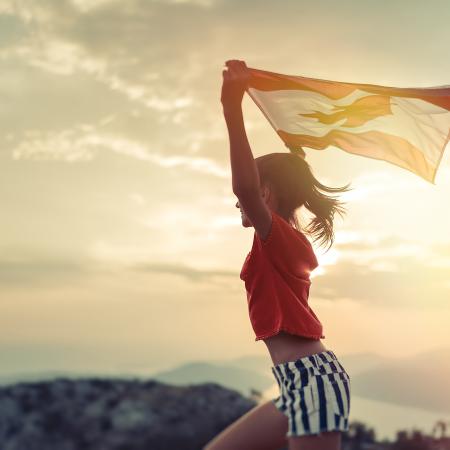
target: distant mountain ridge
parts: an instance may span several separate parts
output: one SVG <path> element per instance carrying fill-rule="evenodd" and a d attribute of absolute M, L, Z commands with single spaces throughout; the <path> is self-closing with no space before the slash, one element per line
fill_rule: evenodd
<path fill-rule="evenodd" d="M 229 364 L 224 364 L 220 365 L 207 362 L 193 362 L 178 366 L 172 369 L 152 374 L 152 379 L 162 382 L 178 385 L 186 385 L 201 384 L 207 382 L 213 382 L 237 391 L 246 396 L 251 394 L 251 390 L 255 389 L 259 391 L 264 390 L 271 386 L 273 382 L 272 374 L 269 375 L 263 372 L 240 367 Z"/>
<path fill-rule="evenodd" d="M 352 354 L 336 355 L 350 376 L 352 393 L 361 397 L 382 401 L 405 406 L 412 406 L 428 410 L 450 413 L 450 390 L 447 385 L 450 378 L 450 348 L 445 347 L 422 352 L 411 356 L 406 356 L 399 358 L 388 357 L 374 353 L 364 352 Z M 247 396 L 249 387 L 262 392 L 275 383 L 270 370 L 272 363 L 269 357 L 251 355 L 222 361 L 214 359 L 214 364 L 204 362 L 202 366 L 197 366 L 197 372 L 194 378 L 196 382 L 203 382 L 212 381 L 237 390 Z M 172 370 L 165 371 L 158 379 L 183 384 L 193 379 L 193 372 L 184 374 L 182 365 Z"/>
<path fill-rule="evenodd" d="M 439 411 L 450 414 L 450 390 L 449 386 L 450 374 L 450 348 L 440 348 L 410 356 L 388 360 L 371 369 L 363 371 L 352 377 L 351 387 L 354 394 L 371 399 L 380 400 L 400 405 L 417 407 L 433 411 Z"/>
<path fill-rule="evenodd" d="M 450 378 L 450 348 L 442 347 L 399 358 L 388 357 L 374 353 L 336 354 L 342 364 L 351 377 L 351 386 L 352 394 L 362 397 L 391 403 L 404 406 L 412 406 L 436 412 L 450 413 L 450 390 L 447 385 Z M 275 385 L 275 381 L 271 372 L 272 361 L 268 355 L 248 355 L 231 359 L 188 362 L 163 371 L 133 377 L 143 379 L 150 377 L 162 382 L 183 386 L 212 382 L 236 391 L 245 396 L 250 395 L 252 390 L 263 392 Z M 59 376 L 83 377 L 69 372 L 57 371 L 31 374 L 23 374 L 16 376 L 0 377 L 0 384 L 12 384 L 22 381 L 36 381 L 40 379 L 53 379 Z M 121 376 L 130 377 L 134 375 L 128 374 Z"/>

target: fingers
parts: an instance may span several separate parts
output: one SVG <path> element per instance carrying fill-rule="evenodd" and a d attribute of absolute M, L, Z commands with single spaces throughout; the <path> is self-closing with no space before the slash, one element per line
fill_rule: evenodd
<path fill-rule="evenodd" d="M 238 70 L 242 70 L 242 69 L 246 70 L 247 68 L 245 61 L 241 60 L 227 60 L 225 63 L 226 66 L 231 69 L 232 68 Z"/>
<path fill-rule="evenodd" d="M 225 63 L 229 71 L 225 70 L 222 72 L 224 77 L 226 76 L 241 78 L 248 78 L 249 76 L 249 72 L 245 62 L 241 60 L 227 60 Z"/>
<path fill-rule="evenodd" d="M 224 63 L 227 65 L 231 64 L 240 63 L 244 64 L 246 63 L 242 60 L 228 60 Z"/>

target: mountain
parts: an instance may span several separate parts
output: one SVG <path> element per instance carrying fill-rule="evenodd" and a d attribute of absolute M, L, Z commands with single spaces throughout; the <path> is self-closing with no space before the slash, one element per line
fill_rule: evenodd
<path fill-rule="evenodd" d="M 432 411 L 450 412 L 450 390 L 447 385 L 450 378 L 450 348 L 445 347 L 430 350 L 413 355 L 400 358 L 392 358 L 373 353 L 336 354 L 351 378 L 351 388 L 352 394 L 362 397 L 404 406 L 412 406 Z M 248 355 L 227 360 L 196 361 L 176 366 L 169 370 L 144 375 L 120 375 L 124 377 L 132 377 L 142 379 L 151 377 L 162 382 L 182 386 L 213 382 L 239 392 L 245 396 L 252 396 L 252 390 L 263 392 L 273 387 L 276 382 L 270 369 L 272 362 L 269 356 Z M 20 381 L 49 380 L 64 375 L 60 372 L 42 372 L 42 373 L 10 375 L 0 379 L 0 384 L 12 384 Z M 63 376 L 74 378 L 89 375 L 68 373 Z M 110 374 L 104 378 L 111 378 Z"/>
<path fill-rule="evenodd" d="M 359 353 L 343 355 L 336 355 L 343 366 L 348 373 L 351 377 L 368 370 L 373 369 L 388 363 L 394 359 L 382 356 L 378 354 L 370 352 L 365 352 L 363 353 Z"/>
<path fill-rule="evenodd" d="M 212 364 L 208 362 L 193 362 L 178 366 L 170 370 L 156 373 L 151 375 L 153 379 L 167 383 L 179 385 L 189 385 L 210 382 L 217 383 L 230 389 L 236 390 L 243 395 L 247 395 L 251 394 L 251 390 L 255 389 L 261 392 L 271 386 L 274 380 L 269 368 L 266 372 L 251 370 L 229 364 L 225 365 Z"/>
<path fill-rule="evenodd" d="M 16 384 L 21 382 L 25 383 L 54 380 L 58 378 L 70 378 L 74 379 L 94 377 L 96 378 L 100 377 L 105 378 L 134 378 L 145 379 L 149 377 L 128 372 L 129 373 L 116 373 L 118 372 L 110 373 L 88 372 L 81 372 L 58 370 L 53 371 L 49 370 L 44 370 L 42 371 L 20 373 L 0 374 L 0 386 L 4 386 Z"/>
<path fill-rule="evenodd" d="M 450 414 L 450 391 L 449 387 L 450 373 L 450 348 L 440 348 L 414 355 L 383 362 L 375 368 L 361 372 L 351 377 L 351 385 L 352 393 L 359 396 L 406 406 L 412 406 L 433 411 L 440 411 Z"/>
<path fill-rule="evenodd" d="M 387 357 L 371 352 L 360 352 L 362 353 L 347 354 L 341 355 L 337 354 L 337 356 L 344 367 L 349 374 L 354 375 L 359 373 L 379 366 L 393 360 L 392 358 Z M 243 368 L 261 373 L 272 374 L 270 369 L 273 364 L 269 355 L 265 356 L 255 355 L 248 355 L 228 360 L 210 360 L 208 361 L 217 364 Z"/>
<path fill-rule="evenodd" d="M 153 380 L 146 381 L 96 378 L 74 380 L 59 378 L 54 380 L 32 383 L 19 383 L 12 386 L 0 387 L 0 440 L 2 449 L 28 449 L 53 450 L 72 449 L 95 450 L 103 449 L 114 450 L 132 449 L 137 450 L 165 450 L 169 449 L 198 450 L 221 431 L 256 405 L 254 401 L 243 397 L 238 393 L 211 383 L 198 386 L 180 387 L 167 385 Z"/>
<path fill-rule="evenodd" d="M 271 373 L 270 368 L 273 365 L 271 360 L 269 354 L 264 356 L 260 355 L 247 355 L 227 360 L 209 360 L 208 362 L 215 364 L 226 365 L 254 371 L 262 373 Z"/>
<path fill-rule="evenodd" d="M 352 394 L 369 399 L 387 402 L 408 407 L 416 407 L 434 412 L 441 411 L 445 413 L 450 412 L 450 390 L 447 385 L 450 378 L 450 348 L 444 347 L 421 352 L 413 355 L 400 358 L 389 357 L 369 352 L 341 355 L 335 352 L 340 361 L 351 377 L 351 386 Z M 270 357 L 249 355 L 231 360 L 220 361 L 221 365 L 228 368 L 227 376 L 220 376 L 220 372 L 207 370 L 197 379 L 212 380 L 229 387 L 235 388 L 241 392 L 247 392 L 248 387 L 263 391 L 273 386 L 275 382 L 270 370 L 271 362 Z M 242 384 L 236 371 L 244 367 L 248 371 L 244 376 Z M 256 375 L 263 376 L 261 383 L 256 382 Z M 233 384 L 226 384 L 228 375 L 233 380 Z M 179 371 L 178 376 L 182 380 L 182 375 Z M 219 366 L 217 359 L 214 365 Z M 264 382 L 268 378 L 268 385 Z M 198 370 L 202 370 L 198 365 Z"/>
<path fill-rule="evenodd" d="M 265 356 L 253 355 L 246 355 L 237 358 L 225 360 L 216 359 L 214 360 L 193 362 L 184 364 L 165 371 L 152 374 L 153 379 L 172 384 L 183 385 L 208 382 L 214 382 L 235 390 L 244 395 L 249 395 L 252 389 L 263 392 L 272 387 L 276 381 L 271 371 L 272 362 L 269 355 Z M 377 367 L 390 361 L 390 359 L 373 353 L 358 353 L 338 357 L 351 377 L 368 369 Z"/>

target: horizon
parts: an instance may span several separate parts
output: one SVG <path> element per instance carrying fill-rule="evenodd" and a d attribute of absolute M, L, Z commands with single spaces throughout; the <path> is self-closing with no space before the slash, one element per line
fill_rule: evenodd
<path fill-rule="evenodd" d="M 136 369 L 133 373 L 132 366 L 129 366 L 129 371 L 123 371 L 123 369 L 119 369 L 120 363 L 115 370 L 107 369 L 110 372 L 101 372 L 102 369 L 93 370 L 91 373 L 81 368 L 75 371 L 70 369 L 66 370 L 63 368 L 46 368 L 41 370 L 20 372 L 0 372 L 0 386 L 2 378 L 6 378 L 10 377 L 43 374 L 50 373 L 84 374 L 93 375 L 97 374 L 107 376 L 116 376 L 135 375 L 141 377 L 148 376 L 150 377 L 155 374 L 166 371 L 170 371 L 186 365 L 195 364 L 200 364 L 204 363 L 214 365 L 219 365 L 223 363 L 231 364 L 234 361 L 247 358 L 266 358 L 266 355 L 255 353 L 251 354 L 244 354 L 229 358 L 220 360 L 212 358 L 183 360 L 175 363 L 152 368 L 148 374 L 145 373 L 146 369 Z M 387 356 L 380 353 L 372 352 L 362 352 L 339 354 L 337 358 L 346 358 L 360 356 L 367 356 L 371 355 L 380 358 L 390 362 L 394 361 L 397 362 L 402 359 L 407 360 L 418 357 L 423 354 L 427 354 L 441 352 L 450 352 L 450 346 L 446 347 L 433 347 L 410 355 L 392 356 Z M 272 363 L 269 356 L 267 356 L 268 368 Z M 274 386 L 276 386 L 276 382 L 274 379 Z M 372 368 L 366 370 L 372 370 Z"/>

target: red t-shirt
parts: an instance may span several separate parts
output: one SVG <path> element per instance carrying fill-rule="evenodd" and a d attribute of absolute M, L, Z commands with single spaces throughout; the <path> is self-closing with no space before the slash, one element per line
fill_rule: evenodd
<path fill-rule="evenodd" d="M 272 222 L 269 234 L 265 241 L 261 240 L 258 234 L 254 232 L 253 246 L 246 258 L 239 276 L 245 283 L 250 320 L 256 336 L 255 341 L 278 334 L 281 329 L 288 333 L 315 339 L 324 338 L 322 326 L 318 318 L 308 304 L 309 289 L 311 284 L 309 274 L 319 265 L 311 244 L 304 234 L 293 227 L 284 219 L 272 210 Z"/>

